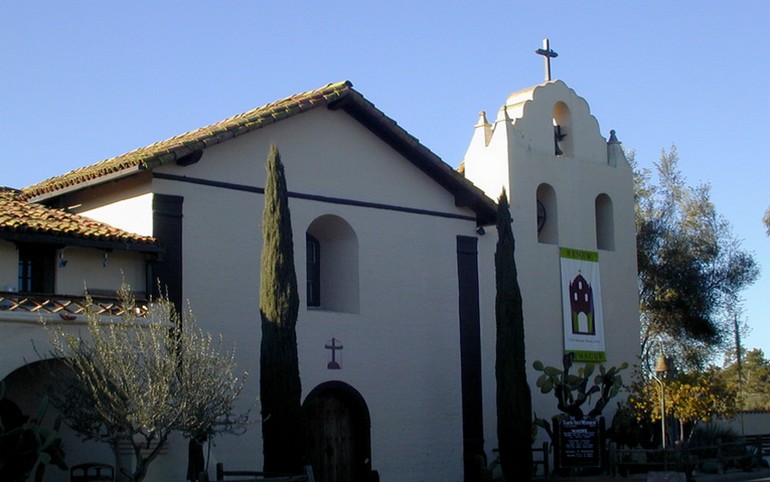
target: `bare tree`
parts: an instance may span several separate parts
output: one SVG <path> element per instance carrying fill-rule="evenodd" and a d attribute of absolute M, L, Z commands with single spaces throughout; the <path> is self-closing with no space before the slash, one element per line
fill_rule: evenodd
<path fill-rule="evenodd" d="M 220 433 L 241 431 L 247 422 L 247 414 L 236 415 L 234 405 L 243 385 L 244 376 L 237 376 L 233 350 L 224 351 L 222 338 L 201 332 L 190 313 L 181 320 L 168 299 L 164 297 L 150 304 L 144 317 L 137 315 L 146 311 L 137 306 L 127 286 L 120 291 L 125 315 L 116 319 L 105 319 L 92 309 L 87 310 L 87 332 L 75 334 L 65 331 L 61 325 L 48 324 L 54 356 L 61 359 L 71 370 L 70 376 L 60 377 L 52 395 L 66 422 L 83 438 L 110 443 L 115 448 L 119 442 L 131 444 L 135 458 L 134 471 L 122 471 L 133 482 L 140 482 L 146 476 L 149 465 L 157 456 L 172 432 L 179 431 L 186 436 L 199 440 Z"/>

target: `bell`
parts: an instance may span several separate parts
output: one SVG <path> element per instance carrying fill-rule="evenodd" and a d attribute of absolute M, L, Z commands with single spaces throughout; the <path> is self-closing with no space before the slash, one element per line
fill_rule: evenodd
<path fill-rule="evenodd" d="M 665 373 L 669 371 L 668 362 L 666 358 L 663 354 L 659 354 L 656 360 L 655 368 L 655 372 L 660 374 L 661 373 Z"/>
<path fill-rule="evenodd" d="M 566 134 L 562 134 L 560 125 L 554 125 L 554 144 L 555 148 L 554 152 L 556 156 L 560 156 L 564 153 L 560 148 L 559 144 L 561 140 L 563 140 Z"/>

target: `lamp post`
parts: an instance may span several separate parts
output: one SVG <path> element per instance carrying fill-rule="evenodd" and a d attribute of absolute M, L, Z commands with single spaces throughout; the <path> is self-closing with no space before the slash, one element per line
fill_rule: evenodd
<path fill-rule="evenodd" d="M 664 471 L 667 467 L 666 446 L 667 445 L 666 428 L 666 420 L 665 397 L 663 378 L 669 370 L 668 362 L 665 356 L 662 353 L 657 356 L 653 377 L 660 384 L 660 396 L 661 418 L 661 435 L 662 437 L 661 444 L 663 452 L 664 462 Z"/>

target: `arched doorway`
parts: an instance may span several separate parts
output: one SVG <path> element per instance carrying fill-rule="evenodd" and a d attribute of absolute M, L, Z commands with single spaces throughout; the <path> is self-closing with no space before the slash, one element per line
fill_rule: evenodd
<path fill-rule="evenodd" d="M 310 392 L 303 403 L 303 413 L 306 423 L 306 444 L 309 461 L 312 465 L 316 481 L 321 482 L 367 482 L 372 480 L 371 464 L 370 415 L 365 401 L 358 391 L 344 382 L 332 381 L 319 385 Z"/>
<path fill-rule="evenodd" d="M 63 378 L 71 376 L 70 368 L 60 359 L 53 358 L 33 362 L 16 369 L 0 381 L 4 386 L 5 403 L 15 405 L 24 418 L 39 415 L 43 400 L 54 390 L 60 387 L 59 383 Z M 62 441 L 65 462 L 70 467 L 78 464 L 95 462 L 113 465 L 115 461 L 115 455 L 109 445 L 91 440 L 84 440 L 64 422 L 58 429 L 58 435 Z M 70 482 L 70 472 L 49 464 L 46 468 L 44 481 L 49 482 Z M 54 404 L 49 403 L 40 424 L 44 429 L 54 429 L 56 418 L 60 415 Z"/>

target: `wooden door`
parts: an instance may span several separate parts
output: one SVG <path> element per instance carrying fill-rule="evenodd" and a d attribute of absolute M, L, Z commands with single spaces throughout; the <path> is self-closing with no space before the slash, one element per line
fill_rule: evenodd
<path fill-rule="evenodd" d="M 327 392 L 310 401 L 308 409 L 308 454 L 314 469 L 315 478 L 319 482 L 355 482 L 354 473 L 354 462 L 356 442 L 352 416 L 350 407 L 332 392 Z"/>

